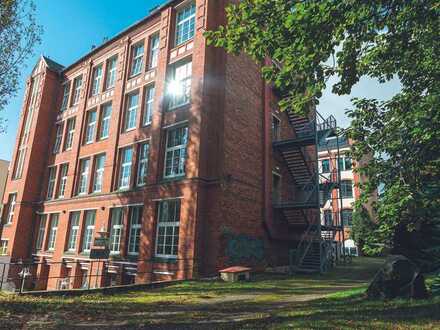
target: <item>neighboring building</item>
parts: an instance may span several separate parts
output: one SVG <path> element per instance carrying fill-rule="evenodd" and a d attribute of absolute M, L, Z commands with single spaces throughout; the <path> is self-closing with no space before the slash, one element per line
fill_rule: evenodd
<path fill-rule="evenodd" d="M 340 175 L 339 182 L 341 188 L 337 191 L 333 191 L 325 196 L 321 210 L 321 222 L 324 226 L 329 225 L 343 226 L 343 230 L 339 231 L 335 236 L 335 240 L 342 243 L 344 240 L 344 245 L 347 254 L 358 256 L 359 254 L 358 248 L 350 237 L 350 232 L 352 225 L 352 215 L 355 201 L 360 197 L 360 191 L 357 185 L 360 181 L 360 175 L 354 172 L 356 164 L 347 153 L 350 149 L 351 144 L 349 139 L 345 136 L 340 136 L 338 140 L 334 137 L 326 139 L 326 141 L 318 146 L 319 166 L 319 170 L 321 174 L 320 181 L 325 182 L 329 177 Z"/>
<path fill-rule="evenodd" d="M 305 222 L 292 224 L 276 214 L 285 204 L 273 209 L 272 204 L 284 199 L 296 198 L 293 190 L 301 189 L 312 167 L 301 155 L 311 152 L 313 141 L 308 140 L 307 150 L 295 143 L 289 146 L 295 148 L 296 166 L 288 154 L 281 157 L 272 145 L 275 140 L 296 138 L 308 122 L 278 111 L 276 93 L 261 79 L 260 66 L 245 56 L 232 56 L 219 49 L 207 47 L 203 32 L 225 23 L 224 6 L 229 1 L 213 0 L 179 1 L 169 1 L 142 20 L 65 68 L 43 56 L 28 79 L 13 159 L 4 199 L 7 206 L 2 215 L 4 226 L 1 242 L 2 262 L 31 261 L 38 264 L 30 268 L 35 288 L 46 289 L 146 282 L 214 275 L 227 265 L 244 265 L 258 268 L 288 264 L 290 251 L 304 239 Z M 99 235 L 109 236 L 110 257 L 91 264 L 90 253 Z M 9 279 L 16 277 L 19 268 L 12 267 L 6 272 Z M 319 204 L 305 205 L 319 213 Z M 299 208 L 291 203 L 287 207 Z"/>

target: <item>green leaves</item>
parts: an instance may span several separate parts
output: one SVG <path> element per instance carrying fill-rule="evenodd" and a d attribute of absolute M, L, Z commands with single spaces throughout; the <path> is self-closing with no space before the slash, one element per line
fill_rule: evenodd
<path fill-rule="evenodd" d="M 338 82 L 332 86 L 333 93 L 348 94 L 361 77 L 366 76 L 385 82 L 397 76 L 402 85 L 402 91 L 389 100 L 382 102 L 372 99 L 353 99 L 354 108 L 347 113 L 352 120 L 348 135 L 355 141 L 351 155 L 358 161 L 370 158 L 358 172 L 369 179 L 361 183 L 363 204 L 383 184 L 384 192 L 375 204 L 377 215 L 376 223 L 364 231 L 364 248 L 376 253 L 386 247 L 399 248 L 399 239 L 407 234 L 422 233 L 422 229 L 439 220 L 440 200 L 440 108 L 440 7 L 437 0 L 390 0 L 370 1 L 348 0 L 344 1 L 322 0 L 301 1 L 271 0 L 242 0 L 236 5 L 230 5 L 227 9 L 227 26 L 206 33 L 209 42 L 218 47 L 222 47 L 232 54 L 246 53 L 259 63 L 268 58 L 273 59 L 277 64 L 263 67 L 262 74 L 265 80 L 272 83 L 281 96 L 279 103 L 281 110 L 290 109 L 298 113 L 305 114 L 317 104 L 328 79 L 333 75 L 338 75 Z"/>

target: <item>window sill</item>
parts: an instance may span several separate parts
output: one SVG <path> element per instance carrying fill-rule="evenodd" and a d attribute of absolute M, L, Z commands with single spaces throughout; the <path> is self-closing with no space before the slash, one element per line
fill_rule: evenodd
<path fill-rule="evenodd" d="M 156 256 L 153 258 L 153 262 L 160 263 L 173 263 L 173 264 L 177 263 L 177 257 L 166 257 Z"/>
<path fill-rule="evenodd" d="M 180 175 L 171 177 L 165 177 L 159 182 L 161 183 L 165 183 L 177 181 L 180 181 L 186 178 L 186 177 L 185 173 L 184 175 Z"/>
<path fill-rule="evenodd" d="M 183 111 L 189 108 L 191 104 L 191 100 L 187 101 L 189 102 L 180 105 L 169 107 L 166 110 L 166 112 L 169 112 L 180 111 L 178 110 Z"/>
<path fill-rule="evenodd" d="M 131 74 L 130 75 L 127 80 L 128 81 L 135 78 L 140 76 L 141 75 L 143 70 L 142 69 L 139 73 Z"/>
<path fill-rule="evenodd" d="M 128 133 L 132 131 L 136 130 L 137 127 L 132 127 L 134 128 L 123 129 L 125 130 L 121 133 Z"/>

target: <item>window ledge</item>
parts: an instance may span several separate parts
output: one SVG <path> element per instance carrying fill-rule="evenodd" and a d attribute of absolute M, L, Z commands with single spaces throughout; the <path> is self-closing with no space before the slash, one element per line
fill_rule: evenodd
<path fill-rule="evenodd" d="M 177 263 L 177 257 L 163 257 L 157 256 L 153 258 L 153 262 L 160 263 Z"/>
<path fill-rule="evenodd" d="M 181 181 L 185 179 L 186 177 L 186 175 L 178 175 L 180 176 L 168 177 L 164 178 L 159 182 L 162 183 L 169 183 L 177 181 Z"/>
<path fill-rule="evenodd" d="M 191 100 L 187 102 L 187 103 L 171 107 L 169 107 L 165 110 L 168 112 L 172 112 L 181 110 L 182 111 L 189 109 L 189 108 L 191 105 Z"/>

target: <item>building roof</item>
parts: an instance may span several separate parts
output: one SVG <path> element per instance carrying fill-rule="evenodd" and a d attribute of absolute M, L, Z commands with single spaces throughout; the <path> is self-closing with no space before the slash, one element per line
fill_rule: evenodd
<path fill-rule="evenodd" d="M 45 56 L 42 56 L 43 59 L 46 63 L 48 68 L 56 72 L 61 72 L 64 70 L 64 66 L 60 64 Z"/>
<path fill-rule="evenodd" d="M 152 17 L 158 13 L 163 9 L 175 2 L 179 0 L 167 0 L 161 5 L 155 7 L 151 9 L 148 15 L 140 20 L 131 25 L 107 41 L 98 46 L 83 56 L 73 63 L 64 68 L 63 72 L 68 70 L 82 61 L 96 53 L 112 43 L 119 38 L 124 35 L 133 30 L 147 21 Z"/>

